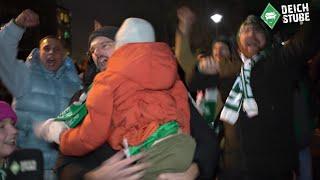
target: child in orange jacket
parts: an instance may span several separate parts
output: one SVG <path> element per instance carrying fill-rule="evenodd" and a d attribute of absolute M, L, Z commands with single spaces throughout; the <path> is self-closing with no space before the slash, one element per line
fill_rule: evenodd
<path fill-rule="evenodd" d="M 66 155 L 81 156 L 93 151 L 104 143 L 109 143 L 113 149 L 119 150 L 128 148 L 126 152 L 129 155 L 136 154 L 142 151 L 146 151 L 148 155 L 147 161 L 152 163 L 152 167 L 148 169 L 144 179 L 155 179 L 158 174 L 166 172 L 181 172 L 186 170 L 191 164 L 195 148 L 195 142 L 189 134 L 190 130 L 190 116 L 187 90 L 178 76 L 176 59 L 169 46 L 164 43 L 155 42 L 154 31 L 150 23 L 142 19 L 136 18 L 128 18 L 122 25 L 117 33 L 116 38 L 115 51 L 108 61 L 107 69 L 97 75 L 88 96 L 86 103 L 88 113 L 81 125 L 73 129 L 59 132 L 57 137 L 61 152 Z"/>

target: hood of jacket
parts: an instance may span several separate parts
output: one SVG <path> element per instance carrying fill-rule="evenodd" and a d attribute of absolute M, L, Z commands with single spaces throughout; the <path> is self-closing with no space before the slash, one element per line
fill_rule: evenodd
<path fill-rule="evenodd" d="M 146 89 L 154 90 L 158 90 L 167 89 L 173 86 L 177 78 L 177 66 L 175 57 L 169 46 L 167 44 L 158 42 L 150 42 L 146 43 L 130 43 L 123 46 L 117 50 L 115 52 L 110 58 L 108 63 L 108 67 L 107 71 L 110 73 L 116 73 L 121 76 L 137 83 Z"/>

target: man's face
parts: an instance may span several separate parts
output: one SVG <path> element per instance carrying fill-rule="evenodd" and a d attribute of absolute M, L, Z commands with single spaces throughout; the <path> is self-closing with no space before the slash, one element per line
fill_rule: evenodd
<path fill-rule="evenodd" d="M 114 48 L 115 42 L 111 39 L 103 36 L 99 36 L 95 38 L 94 38 L 91 43 L 90 46 L 90 52 L 93 60 L 98 69 L 101 71 L 105 70 L 107 67 L 107 61 L 114 51 L 115 46 Z"/>
<path fill-rule="evenodd" d="M 225 43 L 221 42 L 217 42 L 213 44 L 212 51 L 214 60 L 221 61 L 223 59 L 229 59 L 230 57 L 230 51 L 228 47 Z"/>
<path fill-rule="evenodd" d="M 255 55 L 265 47 L 266 43 L 266 37 L 262 29 L 256 26 L 250 25 L 246 25 L 240 30 L 239 35 L 239 46 L 240 50 L 246 57 L 250 58 L 254 55 Z"/>
<path fill-rule="evenodd" d="M 54 38 L 48 38 L 44 40 L 43 40 L 40 45 L 40 59 L 45 68 L 50 71 L 56 71 L 60 68 L 63 63 L 65 52 L 61 42 L 58 40 Z"/>

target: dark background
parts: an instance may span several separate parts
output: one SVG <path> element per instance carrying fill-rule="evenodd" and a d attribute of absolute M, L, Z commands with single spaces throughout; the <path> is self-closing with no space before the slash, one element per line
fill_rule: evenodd
<path fill-rule="evenodd" d="M 209 47 L 211 41 L 215 36 L 216 32 L 220 35 L 231 35 L 235 34 L 240 24 L 248 14 L 253 14 L 260 16 L 266 6 L 269 2 L 281 13 L 280 5 L 284 4 L 305 3 L 309 0 L 209 0 L 76 0 L 4 0 L 0 0 L 0 23 L 4 24 L 12 18 L 17 16 L 23 9 L 30 8 L 37 12 L 40 16 L 40 26 L 35 28 L 28 29 L 21 42 L 19 48 L 19 57 L 24 58 L 32 49 L 37 46 L 40 39 L 46 35 L 51 34 L 56 34 L 60 31 L 66 29 L 70 32 L 70 37 L 66 39 L 71 55 L 76 61 L 80 61 L 86 58 L 87 44 L 87 39 L 94 26 L 94 20 L 98 20 L 105 25 L 109 25 L 120 26 L 123 20 L 129 17 L 139 17 L 149 20 L 155 28 L 158 41 L 163 41 L 167 42 L 174 47 L 174 38 L 177 19 L 176 16 L 176 8 L 182 5 L 188 5 L 196 12 L 198 19 L 195 25 L 192 35 L 192 47 L 205 49 Z M 285 25 L 279 20 L 272 32 L 279 33 L 284 38 L 289 37 L 295 30 L 298 25 L 294 24 Z M 63 9 L 67 11 L 71 17 L 71 21 L 66 24 L 62 25 L 57 21 L 57 8 Z M 222 22 L 218 24 L 218 27 L 211 21 L 210 16 L 215 13 L 219 13 L 223 15 Z"/>

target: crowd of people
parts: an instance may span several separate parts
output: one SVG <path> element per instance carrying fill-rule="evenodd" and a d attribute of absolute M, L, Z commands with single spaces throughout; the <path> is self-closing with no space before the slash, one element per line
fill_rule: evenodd
<path fill-rule="evenodd" d="M 249 15 L 242 23 L 234 37 L 215 37 L 212 43 L 211 53 L 195 55 L 191 51 L 190 38 L 192 29 L 197 17 L 190 7 L 182 6 L 177 9 L 178 24 L 176 32 L 175 51 L 167 43 L 155 41 L 155 32 L 151 23 L 141 18 L 127 18 L 120 27 L 108 26 L 98 26 L 90 35 L 88 39 L 89 58 L 87 67 L 81 79 L 71 58 L 67 56 L 63 43 L 56 36 L 48 35 L 41 39 L 38 47 L 33 50 L 25 61 L 17 59 L 17 47 L 26 29 L 39 25 L 39 15 L 28 8 L 0 29 L 0 80 L 13 97 L 12 106 L 8 105 L 10 98 L 0 97 L 0 179 L 4 179 L 12 168 L 8 168 L 8 160 L 17 149 L 38 149 L 43 153 L 44 163 L 42 179 L 48 180 L 63 179 L 109 179 L 186 180 L 190 179 L 249 180 L 292 180 L 296 178 L 303 180 L 312 180 L 312 172 L 310 146 L 312 133 L 316 126 L 316 120 L 319 116 L 315 99 L 319 93 L 319 77 L 309 78 L 307 62 L 319 62 L 316 55 L 320 48 L 319 25 L 314 21 L 304 24 L 296 34 L 283 44 L 276 42 L 265 24 L 257 16 Z M 319 9 L 311 9 L 311 19 L 319 18 Z M 183 69 L 184 76 L 178 73 L 178 65 Z"/>

